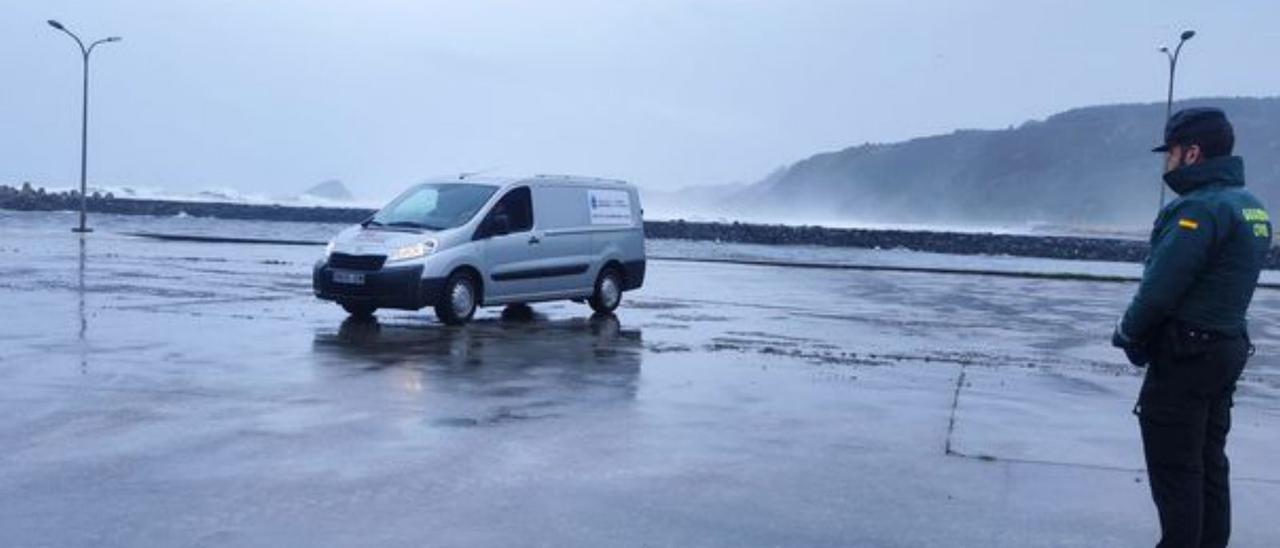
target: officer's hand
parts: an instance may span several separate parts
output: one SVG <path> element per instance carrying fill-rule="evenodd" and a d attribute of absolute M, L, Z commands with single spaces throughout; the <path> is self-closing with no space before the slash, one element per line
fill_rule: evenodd
<path fill-rule="evenodd" d="M 1149 363 L 1150 359 L 1145 350 L 1144 345 L 1126 336 L 1117 324 L 1112 339 L 1112 345 L 1123 350 L 1129 362 L 1133 365 L 1139 367 L 1143 367 Z"/>
<path fill-rule="evenodd" d="M 1117 324 L 1111 342 L 1114 347 L 1122 349 L 1132 345 L 1132 341 L 1127 337 L 1123 333 Z"/>
<path fill-rule="evenodd" d="M 1123 349 L 1129 362 L 1136 367 L 1144 367 L 1149 363 L 1150 359 L 1145 350 L 1139 347 L 1125 347 Z"/>

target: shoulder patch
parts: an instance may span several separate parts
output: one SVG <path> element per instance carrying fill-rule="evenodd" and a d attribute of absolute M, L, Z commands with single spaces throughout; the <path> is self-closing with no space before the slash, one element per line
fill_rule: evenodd
<path fill-rule="evenodd" d="M 1256 208 L 1251 208 L 1247 209 L 1243 209 L 1242 214 L 1245 220 L 1249 222 L 1266 222 L 1270 220 L 1268 214 L 1264 209 Z"/>
<path fill-rule="evenodd" d="M 1189 230 L 1194 230 L 1198 229 L 1199 223 L 1191 219 L 1182 218 L 1178 222 L 1178 227 Z"/>

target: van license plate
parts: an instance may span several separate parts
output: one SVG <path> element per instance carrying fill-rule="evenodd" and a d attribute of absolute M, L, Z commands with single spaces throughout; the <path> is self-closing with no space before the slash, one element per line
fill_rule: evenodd
<path fill-rule="evenodd" d="M 353 285 L 363 285 L 365 282 L 365 274 L 357 272 L 337 271 L 333 271 L 333 282 L 335 283 Z"/>

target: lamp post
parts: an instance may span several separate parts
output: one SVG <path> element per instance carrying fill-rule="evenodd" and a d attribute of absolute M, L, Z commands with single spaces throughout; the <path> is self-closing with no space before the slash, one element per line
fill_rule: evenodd
<path fill-rule="evenodd" d="M 1181 49 L 1185 43 L 1196 35 L 1195 30 L 1186 30 L 1181 33 L 1179 43 L 1171 53 L 1168 47 L 1161 47 L 1159 51 L 1163 53 L 1167 56 L 1169 63 L 1169 72 L 1168 87 L 1166 107 L 1166 124 L 1172 114 L 1172 104 L 1174 84 L 1177 63 Z M 1165 186 L 1162 181 L 1160 184 L 1160 208 L 1163 209 L 1165 202 Z"/>
<path fill-rule="evenodd" d="M 121 41 L 120 37 L 110 37 L 94 41 L 87 47 L 79 37 L 55 20 L 48 20 L 48 24 L 55 29 L 63 32 L 75 40 L 82 54 L 83 64 L 82 120 L 82 135 L 80 189 L 81 202 L 79 227 L 73 228 L 73 232 L 86 233 L 92 231 L 86 227 L 87 193 L 87 125 L 88 103 L 89 67 L 90 55 L 95 47 L 103 43 Z"/>

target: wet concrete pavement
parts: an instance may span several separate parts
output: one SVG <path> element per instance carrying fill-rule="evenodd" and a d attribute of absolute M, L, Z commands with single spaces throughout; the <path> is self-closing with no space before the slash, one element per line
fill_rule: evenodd
<path fill-rule="evenodd" d="M 5 225 L 0 250 L 0 447 L 0 529 L 6 546 L 1134 546 L 1153 544 L 1156 529 L 1130 408 L 1140 379 L 1106 343 L 1111 325 L 1134 287 L 1125 284 L 653 262 L 646 288 L 628 295 L 616 317 L 591 317 L 587 307 L 570 303 L 535 305 L 531 316 L 486 309 L 472 326 L 440 327 L 429 313 L 380 312 L 376 321 L 356 321 L 310 295 L 309 267 L 318 249 L 161 243 L 98 232 L 82 242 L 59 227 Z M 1259 351 L 1238 398 L 1233 445 L 1237 537 L 1233 546 L 1275 546 L 1280 534 L 1271 512 L 1280 502 L 1280 472 L 1272 465 L 1280 407 L 1280 292 L 1260 292 L 1252 314 Z"/>

